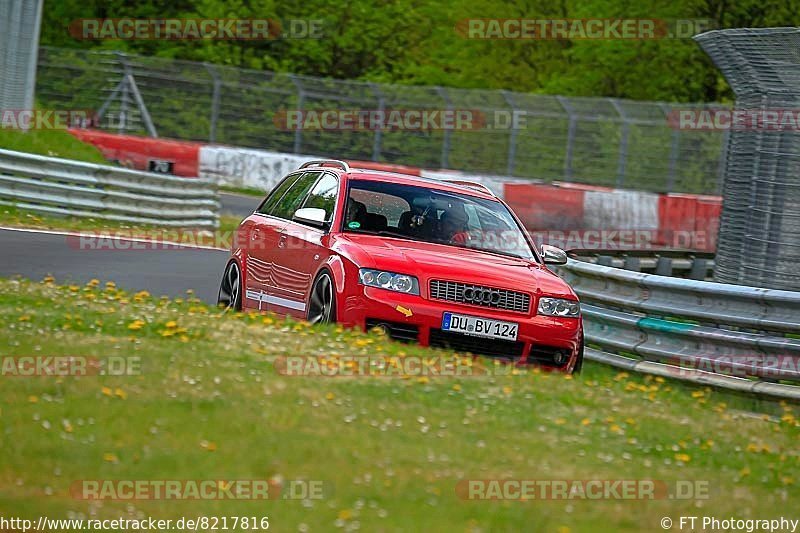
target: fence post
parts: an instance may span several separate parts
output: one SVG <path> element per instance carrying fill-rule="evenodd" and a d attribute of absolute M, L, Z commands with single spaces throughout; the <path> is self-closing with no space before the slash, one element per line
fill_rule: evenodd
<path fill-rule="evenodd" d="M 221 94 L 221 80 L 218 72 L 216 68 L 213 64 L 205 63 L 203 64 L 211 76 L 213 81 L 212 103 L 211 110 L 209 132 L 209 142 L 212 143 L 216 142 L 217 125 L 219 114 L 219 109 Z"/>
<path fill-rule="evenodd" d="M 379 161 L 380 157 L 382 140 L 382 128 L 378 127 L 375 131 L 373 142 L 372 161 Z M 385 97 L 377 84 L 373 83 L 368 83 L 369 86 L 378 98 L 378 111 L 382 117 L 385 109 Z"/>
<path fill-rule="evenodd" d="M 668 168 L 667 183 L 665 192 L 669 193 L 673 192 L 677 175 L 678 156 L 680 145 L 680 127 L 672 126 L 670 150 L 669 155 Z M 671 108 L 667 104 L 661 103 L 657 104 L 664 114 L 665 122 L 669 127 Z"/>
<path fill-rule="evenodd" d="M 123 67 L 123 79 L 121 88 L 120 117 L 120 121 L 118 131 L 121 134 L 126 133 L 127 129 L 127 119 L 129 99 L 128 76 L 130 69 L 124 53 L 120 52 L 115 52 L 118 58 Z"/>
<path fill-rule="evenodd" d="M 612 105 L 620 116 L 622 120 L 622 132 L 619 146 L 617 172 L 616 187 L 622 187 L 625 180 L 628 145 L 630 129 L 630 123 L 627 115 L 622 107 L 617 100 L 618 99 L 610 98 L 608 100 Z"/>
<path fill-rule="evenodd" d="M 157 139 L 158 135 L 151 117 L 142 97 L 134 78 L 133 74 L 131 72 L 126 76 L 127 82 L 138 106 L 149 135 Z"/>
<path fill-rule="evenodd" d="M 501 90 L 500 92 L 506 102 L 511 109 L 512 116 L 511 119 L 511 126 L 509 138 L 509 145 L 507 157 L 507 172 L 509 177 L 513 177 L 515 169 L 516 145 L 518 132 L 516 126 L 516 116 L 517 108 L 513 99 L 513 95 L 509 91 Z"/>
<path fill-rule="evenodd" d="M 446 170 L 449 166 L 449 157 L 452 129 L 445 129 L 443 139 L 441 159 L 441 168 Z M 446 108 L 452 113 L 452 103 L 446 91 L 443 87 L 435 86 L 436 91 L 442 98 L 445 102 Z"/>
<path fill-rule="evenodd" d="M 302 114 L 305 98 L 305 92 L 301 81 L 294 75 L 291 74 L 288 76 L 297 89 L 297 99 L 298 97 L 297 111 Z M 293 152 L 298 155 L 302 149 L 302 120 L 300 120 L 295 129 Z"/>
<path fill-rule="evenodd" d="M 564 166 L 564 181 L 569 183 L 572 179 L 572 162 L 576 125 L 576 118 L 573 112 L 572 107 L 566 98 L 561 96 L 556 96 L 558 101 L 567 113 L 569 118 L 567 137 Z"/>

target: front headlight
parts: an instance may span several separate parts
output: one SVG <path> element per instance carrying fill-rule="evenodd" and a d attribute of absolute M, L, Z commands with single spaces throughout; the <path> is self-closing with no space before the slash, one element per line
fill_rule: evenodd
<path fill-rule="evenodd" d="M 361 284 L 368 286 L 376 287 L 408 294 L 419 295 L 419 284 L 416 277 L 407 275 L 371 269 L 363 268 L 359 270 L 359 280 Z"/>
<path fill-rule="evenodd" d="M 557 298 L 541 297 L 538 304 L 538 314 L 542 315 L 564 317 L 580 317 L 580 306 L 577 301 Z"/>

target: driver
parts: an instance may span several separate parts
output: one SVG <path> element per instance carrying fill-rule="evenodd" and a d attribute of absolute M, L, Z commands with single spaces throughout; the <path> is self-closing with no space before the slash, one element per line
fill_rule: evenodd
<path fill-rule="evenodd" d="M 453 244 L 466 245 L 470 238 L 468 231 L 468 216 L 462 204 L 454 205 L 442 214 L 440 218 L 440 225 L 441 235 L 444 240 Z"/>

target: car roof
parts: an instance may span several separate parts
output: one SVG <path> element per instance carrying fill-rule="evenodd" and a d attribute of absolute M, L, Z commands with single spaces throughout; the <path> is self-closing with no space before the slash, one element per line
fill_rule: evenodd
<path fill-rule="evenodd" d="M 446 192 L 450 192 L 498 201 L 497 197 L 488 190 L 481 190 L 484 186 L 478 183 L 473 186 L 461 183 L 452 182 L 397 172 L 384 171 L 358 168 L 350 168 L 346 170 L 325 166 L 325 170 L 331 171 L 349 180 L 353 179 L 394 183 L 405 185 L 426 187 Z"/>

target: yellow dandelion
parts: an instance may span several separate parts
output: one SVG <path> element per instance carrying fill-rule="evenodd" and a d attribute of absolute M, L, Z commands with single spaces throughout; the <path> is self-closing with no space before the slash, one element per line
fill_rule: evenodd
<path fill-rule="evenodd" d="M 102 387 L 101 391 L 103 395 L 110 396 L 114 395 L 113 394 L 112 389 L 108 387 Z"/>
<path fill-rule="evenodd" d="M 581 420 L 581 425 L 586 426 L 590 425 L 591 421 L 589 418 L 585 418 Z"/>
<path fill-rule="evenodd" d="M 691 458 L 688 454 L 684 453 L 677 453 L 679 454 L 675 454 L 675 459 L 682 462 L 687 463 L 691 460 Z"/>
<path fill-rule="evenodd" d="M 114 395 L 123 400 L 127 399 L 127 394 L 125 391 L 120 388 L 116 388 L 114 391 Z"/>

